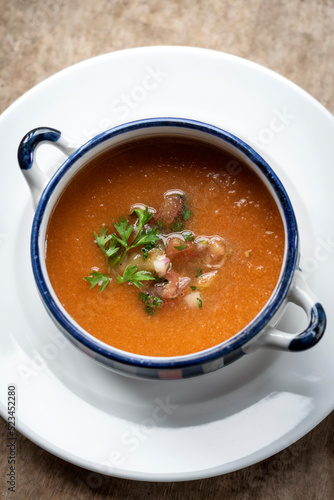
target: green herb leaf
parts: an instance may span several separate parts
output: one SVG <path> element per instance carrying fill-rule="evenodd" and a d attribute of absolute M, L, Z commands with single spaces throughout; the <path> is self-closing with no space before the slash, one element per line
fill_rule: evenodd
<path fill-rule="evenodd" d="M 162 299 L 154 295 L 150 295 L 142 292 L 139 292 L 139 296 L 140 300 L 146 304 L 152 305 L 157 307 L 161 307 L 163 301 L 162 300 Z"/>
<path fill-rule="evenodd" d="M 190 231 L 186 231 L 182 233 L 182 235 L 185 241 L 188 242 L 194 240 L 194 236 Z"/>
<path fill-rule="evenodd" d="M 121 283 L 130 282 L 132 283 L 137 287 L 139 288 L 144 285 L 140 282 L 142 281 L 148 280 L 152 280 L 156 279 L 151 275 L 151 273 L 144 271 L 137 271 L 137 266 L 132 266 L 128 265 L 125 269 L 123 275 L 123 276 L 118 275 L 117 278 L 118 283 Z"/>
<path fill-rule="evenodd" d="M 199 298 L 197 298 L 198 305 L 201 310 L 202 308 L 202 300 Z"/>
<path fill-rule="evenodd" d="M 190 288 L 194 291 L 198 290 L 197 289 L 197 287 L 195 286 L 190 286 Z"/>
<path fill-rule="evenodd" d="M 185 207 L 184 206 L 184 210 L 182 212 L 181 216 L 183 220 L 188 221 L 191 215 L 192 214 L 190 210 Z"/>
<path fill-rule="evenodd" d="M 123 255 L 119 254 L 114 257 L 115 258 L 109 259 L 109 261 L 108 262 L 110 267 L 113 267 L 121 260 L 122 256 Z"/>
<path fill-rule="evenodd" d="M 150 305 L 146 305 L 148 306 L 145 306 L 144 310 L 148 315 L 152 317 L 156 312 L 156 310 L 152 307 Z"/>
<path fill-rule="evenodd" d="M 154 306 L 161 307 L 163 301 L 162 300 L 162 299 L 156 296 L 152 296 L 152 303 Z"/>
<path fill-rule="evenodd" d="M 142 302 L 147 303 L 148 303 L 149 299 L 149 297 L 146 293 L 140 292 L 139 293 L 139 297 Z"/>
<path fill-rule="evenodd" d="M 196 275 L 195 276 L 195 277 L 199 277 L 202 276 L 203 272 L 202 274 L 202 269 L 199 269 Z"/>
<path fill-rule="evenodd" d="M 116 242 L 113 238 L 109 243 L 109 246 L 105 253 L 108 259 L 113 256 L 119 251 L 120 247 L 118 246 L 117 245 L 117 240 Z"/>
<path fill-rule="evenodd" d="M 94 236 L 97 244 L 99 247 L 103 252 L 107 258 L 108 259 L 112 256 L 118 252 L 119 248 L 116 241 L 112 240 L 112 235 L 107 235 L 107 231 L 105 227 L 103 227 L 102 226 L 100 235 L 94 232 Z"/>
<path fill-rule="evenodd" d="M 154 315 L 156 311 L 155 307 L 161 307 L 162 303 L 162 299 L 156 296 L 147 294 L 148 293 L 139 292 L 139 296 L 140 300 L 146 304 L 144 308 L 144 310 L 148 315 L 152 316 Z"/>
<path fill-rule="evenodd" d="M 83 279 L 91 284 L 90 289 L 94 288 L 96 285 L 100 284 L 100 292 L 103 292 L 107 285 L 108 285 L 110 278 L 109 276 L 99 272 L 94 271 L 93 270 L 89 276 Z"/>
<path fill-rule="evenodd" d="M 178 232 L 183 230 L 184 228 L 184 224 L 181 222 L 174 222 L 171 226 L 171 230 L 174 232 Z"/>
<path fill-rule="evenodd" d="M 127 247 L 128 240 L 133 230 L 133 226 L 131 223 L 128 227 L 129 222 L 128 221 L 121 218 L 119 218 L 119 222 L 114 224 L 115 229 L 116 229 L 120 236 L 120 238 L 119 238 L 115 235 L 113 235 L 113 238 L 119 242 L 122 246 Z"/>
<path fill-rule="evenodd" d="M 152 215 L 148 210 L 147 206 L 144 211 L 140 209 L 134 209 L 134 211 L 137 215 L 139 220 L 138 227 L 137 231 L 135 236 L 130 244 L 128 242 L 130 236 L 133 230 L 133 226 L 131 223 L 128 227 L 129 222 L 119 219 L 119 224 L 115 223 L 115 227 L 120 235 L 121 239 L 116 235 L 113 235 L 113 239 L 120 243 L 125 249 L 125 250 L 120 259 L 119 262 L 123 262 L 122 261 L 129 250 L 138 246 L 152 245 L 152 249 L 160 238 L 157 235 L 157 229 L 152 229 L 148 232 L 143 228 L 144 224 L 151 219 Z"/>
<path fill-rule="evenodd" d="M 174 248 L 180 251 L 182 251 L 186 249 L 187 247 L 188 246 L 184 244 L 180 244 L 182 245 L 174 246 Z"/>
<path fill-rule="evenodd" d="M 134 211 L 135 212 L 138 218 L 139 222 L 137 233 L 137 235 L 139 234 L 143 227 L 153 216 L 153 214 L 149 212 L 148 207 L 149 206 L 146 206 L 144 211 L 141 209 L 134 209 L 131 213 L 130 215 L 132 215 Z"/>
<path fill-rule="evenodd" d="M 105 247 L 107 243 L 112 237 L 111 235 L 107 235 L 107 229 L 103 226 L 101 229 L 101 233 L 99 236 L 98 234 L 94 232 L 94 235 L 96 242 L 103 252 L 105 253 Z"/>
<path fill-rule="evenodd" d="M 156 247 L 156 241 L 152 241 L 148 243 L 142 248 L 143 256 L 143 260 L 145 261 L 147 259 L 149 251 Z"/>
<path fill-rule="evenodd" d="M 152 229 L 147 233 L 144 229 L 139 236 L 138 240 L 133 243 L 132 242 L 131 248 L 142 245 L 154 244 L 154 246 L 159 239 L 160 239 L 157 235 L 157 229 L 156 228 Z"/>
<path fill-rule="evenodd" d="M 138 218 L 138 226 L 135 236 L 130 240 L 134 230 L 134 226 L 127 220 L 123 218 L 119 218 L 117 223 L 113 223 L 117 233 L 107 235 L 106 227 L 102 227 L 100 234 L 94 233 L 95 239 L 97 244 L 107 258 L 108 264 L 111 267 L 121 264 L 127 253 L 132 249 L 138 246 L 143 246 L 143 259 L 147 258 L 149 250 L 155 247 L 157 242 L 160 238 L 157 235 L 158 228 L 150 229 L 149 231 L 144 229 L 144 225 L 151 219 L 153 215 L 146 205 L 145 209 L 134 209 L 131 214 L 135 212 Z M 128 266 L 125 270 L 122 276 L 117 277 L 118 283 L 123 283 L 127 281 L 131 282 L 138 287 L 142 286 L 141 281 L 156 279 L 151 274 L 144 271 L 137 271 L 137 266 Z M 88 281 L 94 286 L 100 281 L 91 280 L 96 277 L 92 274 Z M 108 282 L 104 281 L 101 287 L 101 291 L 103 291 Z"/>

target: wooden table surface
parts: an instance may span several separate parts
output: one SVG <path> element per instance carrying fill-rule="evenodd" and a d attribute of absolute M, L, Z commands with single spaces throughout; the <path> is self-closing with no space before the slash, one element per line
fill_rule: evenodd
<path fill-rule="evenodd" d="M 20 96 L 40 81 L 60 70 L 85 59 L 104 53 L 137 46 L 160 45 L 181 45 L 209 48 L 237 55 L 259 63 L 287 77 L 312 95 L 330 111 L 334 112 L 334 0 L 168 0 L 29 0 L 0 0 L 0 111 L 4 110 Z M 18 435 L 16 493 L 8 493 L 5 475 L 8 470 L 6 449 L 7 423 L 0 418 L 0 497 L 30 500 L 73 499 L 150 499 L 155 500 L 178 499 L 264 499 L 332 499 L 334 495 L 334 414 L 332 413 L 310 433 L 288 448 L 274 456 L 248 468 L 215 478 L 189 482 L 161 483 L 138 482 L 103 476 L 69 464 L 41 449 L 22 435 Z"/>

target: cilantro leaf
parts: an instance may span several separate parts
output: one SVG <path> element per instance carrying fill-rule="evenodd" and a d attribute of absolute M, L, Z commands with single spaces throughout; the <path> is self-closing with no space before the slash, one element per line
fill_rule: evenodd
<path fill-rule="evenodd" d="M 100 286 L 100 292 L 103 292 L 107 285 L 108 285 L 110 278 L 109 276 L 102 273 L 96 271 L 92 271 L 89 276 L 85 277 L 84 280 L 91 284 L 90 289 L 94 288 L 95 286 L 99 284 Z"/>
<path fill-rule="evenodd" d="M 118 283 L 122 283 L 129 282 L 133 283 L 136 287 L 140 288 L 140 287 L 144 285 L 140 282 L 142 281 L 149 280 L 155 280 L 155 279 L 151 274 L 151 273 L 144 271 L 137 271 L 137 266 L 132 266 L 128 265 L 125 269 L 123 275 L 123 276 L 118 275 L 117 278 Z"/>
<path fill-rule="evenodd" d="M 199 298 L 197 298 L 198 305 L 201 310 L 202 308 L 202 300 Z"/>

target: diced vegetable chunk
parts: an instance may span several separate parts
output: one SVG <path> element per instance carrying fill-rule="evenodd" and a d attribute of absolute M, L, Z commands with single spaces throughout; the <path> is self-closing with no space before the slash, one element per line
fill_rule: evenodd
<path fill-rule="evenodd" d="M 184 300 L 189 308 L 190 308 L 194 309 L 199 308 L 199 302 L 197 301 L 201 301 L 201 295 L 199 291 L 194 291 L 184 296 Z"/>
<path fill-rule="evenodd" d="M 166 279 L 168 282 L 164 287 L 162 294 L 162 299 L 174 299 L 180 295 L 188 286 L 191 280 L 189 277 L 182 276 L 178 273 L 172 269 L 168 269 L 166 276 Z"/>
<path fill-rule="evenodd" d="M 182 198 L 183 193 L 178 191 L 173 191 L 165 193 L 164 200 L 157 212 L 156 217 L 164 223 L 164 224 L 169 225 L 176 221 L 181 215 L 183 203 Z"/>

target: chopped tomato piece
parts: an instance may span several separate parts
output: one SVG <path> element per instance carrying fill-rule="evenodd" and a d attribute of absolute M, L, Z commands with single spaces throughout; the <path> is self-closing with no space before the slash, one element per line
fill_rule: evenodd
<path fill-rule="evenodd" d="M 162 204 L 158 210 L 156 216 L 155 214 L 155 219 L 160 220 L 164 223 L 168 225 L 172 224 L 175 221 L 181 216 L 182 209 L 183 205 L 183 201 L 180 194 L 176 193 L 172 193 L 164 196 L 164 200 Z"/>
<path fill-rule="evenodd" d="M 179 257 L 183 258 L 191 256 L 195 253 L 195 249 L 191 241 L 187 242 L 177 237 L 171 237 L 167 239 L 166 252 L 166 256 L 171 260 L 175 258 L 175 257 Z"/>
<path fill-rule="evenodd" d="M 210 239 L 209 251 L 210 259 L 210 267 L 217 268 L 221 267 L 225 260 L 227 255 L 226 246 L 226 245 L 223 239 L 219 237 L 213 237 L 211 238 Z"/>
<path fill-rule="evenodd" d="M 166 274 L 166 278 L 168 282 L 164 287 L 162 294 L 162 299 L 173 299 L 179 296 L 189 284 L 191 280 L 187 277 L 182 276 L 173 269 L 169 269 Z"/>

